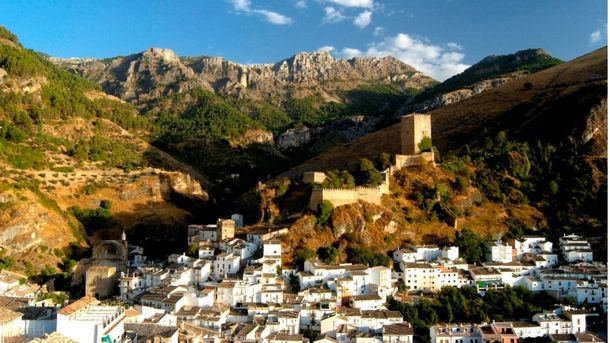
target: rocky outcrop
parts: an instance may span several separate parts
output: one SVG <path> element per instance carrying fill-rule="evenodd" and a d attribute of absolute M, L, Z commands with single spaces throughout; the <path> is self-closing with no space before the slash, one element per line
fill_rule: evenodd
<path fill-rule="evenodd" d="M 490 89 L 500 86 L 510 81 L 553 66 L 563 62 L 549 55 L 542 49 L 526 49 L 513 54 L 503 55 L 490 55 L 462 72 L 422 92 L 407 102 L 397 114 L 408 112 L 427 112 L 448 105 L 459 102 Z"/>
<path fill-rule="evenodd" d="M 178 57 L 172 50 L 152 48 L 141 53 L 101 60 L 93 59 L 50 59 L 55 63 L 102 86 L 103 90 L 124 100 L 142 105 L 161 96 L 180 92 L 197 87 L 203 87 L 221 94 L 231 94 L 281 102 L 298 90 L 315 88 L 316 92 L 327 93 L 326 96 L 338 89 L 351 89 L 363 83 L 372 82 L 397 85 L 404 89 L 411 88 L 420 89 L 433 85 L 435 81 L 393 57 L 369 58 L 336 59 L 327 52 L 300 53 L 274 64 L 243 65 L 217 57 Z"/>
<path fill-rule="evenodd" d="M 164 173 L 159 175 L 161 191 L 163 195 L 168 196 L 175 194 L 199 199 L 203 201 L 208 201 L 208 194 L 202 188 L 200 183 L 192 178 L 189 174 L 174 172 L 171 173 Z"/>
<path fill-rule="evenodd" d="M 439 94 L 430 99 L 420 102 L 414 104 L 410 104 L 404 107 L 401 111 L 402 113 L 421 112 L 427 112 L 445 106 L 462 101 L 473 96 L 502 85 L 512 80 L 521 78 L 527 75 L 525 72 L 514 72 L 500 77 L 484 80 L 462 88 L 448 92 Z"/>
<path fill-rule="evenodd" d="M 231 144 L 234 146 L 247 146 L 251 144 L 273 144 L 274 140 L 274 136 L 272 132 L 267 131 L 263 130 L 247 130 L 242 136 L 236 137 L 231 139 Z"/>
<path fill-rule="evenodd" d="M 353 116 L 345 118 L 338 119 L 322 127 L 309 128 L 304 126 L 302 127 L 288 130 L 279 136 L 276 142 L 277 148 L 283 151 L 308 146 L 310 150 L 321 151 L 325 150 L 329 147 L 351 141 L 375 131 L 383 120 L 382 118 L 367 116 Z"/>
<path fill-rule="evenodd" d="M 320 132 L 321 128 L 310 128 L 303 126 L 298 128 L 290 129 L 283 133 L 278 137 L 277 143 L 277 147 L 281 150 L 285 150 L 293 148 L 296 148 L 309 143 L 311 141 L 315 134 Z"/>

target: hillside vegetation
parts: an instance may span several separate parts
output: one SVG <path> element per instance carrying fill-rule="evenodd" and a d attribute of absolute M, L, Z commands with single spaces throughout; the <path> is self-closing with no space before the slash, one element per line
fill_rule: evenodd
<path fill-rule="evenodd" d="M 189 173 L 202 182 L 206 181 L 204 177 L 147 143 L 149 133 L 155 127 L 132 106 L 102 92 L 99 87 L 84 79 L 58 68 L 43 56 L 19 45 L 17 37 L 2 27 L 0 34 L 0 228 L 3 261 L 12 268 L 24 270 L 31 275 L 44 271 L 47 278 L 73 255 L 80 253 L 96 240 L 117 237 L 123 227 L 136 242 L 145 243 L 142 235 L 133 235 L 134 230 L 146 223 L 157 223 L 149 229 L 158 228 L 165 233 L 182 226 L 192 217 L 191 212 L 175 201 L 178 195 L 191 198 L 193 202 L 205 202 L 207 195 L 198 182 L 184 173 Z M 93 225 L 82 213 L 93 213 L 106 199 L 113 199 L 114 205 L 107 213 L 110 220 L 104 225 Z M 81 210 L 77 216 L 72 206 L 78 206 Z M 155 240 L 155 234 L 147 235 L 147 239 Z"/>
<path fill-rule="evenodd" d="M 543 49 L 526 49 L 513 54 L 503 55 L 493 55 L 489 56 L 462 72 L 422 92 L 412 99 L 410 103 L 415 103 L 420 102 L 439 94 L 453 91 L 476 83 L 483 80 L 497 78 L 504 75 L 517 72 L 522 72 L 528 74 L 534 73 L 562 63 L 562 61 L 549 55 Z"/>
<path fill-rule="evenodd" d="M 555 236 L 570 232 L 606 237 L 607 217 L 606 213 L 607 161 L 606 139 L 607 135 L 606 48 L 574 60 L 511 82 L 458 103 L 432 111 L 433 142 L 439 154 L 440 169 L 460 177 L 460 184 L 468 184 L 480 194 L 481 206 L 469 209 L 451 208 L 457 204 L 450 202 L 446 204 L 455 213 L 459 214 L 458 230 L 470 229 L 485 237 L 499 235 L 517 236 L 530 232 L 541 232 L 546 235 Z M 395 154 L 399 151 L 400 131 L 399 125 L 394 125 L 324 153 L 281 175 L 275 179 L 298 178 L 303 171 L 344 169 L 356 170 L 359 158 L 375 160 L 383 153 Z M 428 188 L 395 189 L 392 198 L 399 202 L 395 205 L 386 201 L 377 214 L 396 212 L 397 204 L 418 202 L 428 194 L 440 193 L 458 182 L 443 182 L 436 172 L 424 171 L 406 178 L 408 188 L 418 184 L 417 180 L 429 174 L 436 175 L 436 179 Z M 416 236 L 410 240 L 421 242 L 430 235 L 450 239 L 456 235 L 452 228 L 437 224 L 431 217 L 420 225 L 409 224 L 404 231 Z M 307 233 L 296 230 L 294 236 L 287 241 L 292 251 L 299 245 L 310 245 Z M 367 246 L 384 253 L 393 247 L 378 239 L 370 240 L 360 237 L 353 242 L 367 242 Z M 364 217 L 363 212 L 348 207 L 334 209 L 333 214 L 348 212 L 344 220 L 353 221 Z M 366 233 L 379 232 L 379 237 L 383 237 L 383 231 L 366 229 Z M 424 203 L 425 208 L 435 210 L 434 203 Z M 278 204 L 278 212 L 282 213 L 283 207 Z M 415 208 L 407 213 L 418 213 Z M 330 244 L 326 238 L 321 244 Z M 454 201 L 460 196 L 450 196 Z M 401 217 L 409 218 L 404 212 Z"/>

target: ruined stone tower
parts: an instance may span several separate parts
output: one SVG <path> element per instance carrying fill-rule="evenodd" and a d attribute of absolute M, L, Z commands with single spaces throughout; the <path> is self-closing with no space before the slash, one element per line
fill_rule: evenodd
<path fill-rule="evenodd" d="M 401 116 L 401 155 L 415 155 L 421 153 L 419 146 L 419 144 L 424 137 L 432 138 L 431 127 L 431 116 L 428 114 L 424 114 L 412 113 L 412 114 Z"/>
<path fill-rule="evenodd" d="M 221 241 L 229 239 L 233 239 L 235 235 L 235 221 L 231 219 L 218 219 L 217 224 L 217 241 Z"/>

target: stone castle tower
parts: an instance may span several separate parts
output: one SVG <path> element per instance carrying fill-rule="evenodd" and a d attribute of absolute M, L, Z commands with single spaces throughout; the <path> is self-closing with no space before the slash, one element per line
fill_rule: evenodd
<path fill-rule="evenodd" d="M 229 239 L 233 239 L 235 235 L 235 221 L 231 219 L 218 219 L 217 224 L 217 241 L 221 241 Z"/>
<path fill-rule="evenodd" d="M 432 138 L 431 125 L 431 116 L 428 114 L 423 114 L 413 113 L 401 117 L 401 155 L 415 155 L 421 153 L 418 145 L 424 137 Z"/>

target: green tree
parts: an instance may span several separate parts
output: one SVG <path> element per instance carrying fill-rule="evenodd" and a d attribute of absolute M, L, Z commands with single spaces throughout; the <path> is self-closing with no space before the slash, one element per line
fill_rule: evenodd
<path fill-rule="evenodd" d="M 456 233 L 456 237 L 455 242 L 459 248 L 461 257 L 465 259 L 469 263 L 480 263 L 484 261 L 485 255 L 486 250 L 485 241 L 482 237 L 473 231 L 466 227 L 460 231 Z"/>
<path fill-rule="evenodd" d="M 381 171 L 388 169 L 391 165 L 391 157 L 389 153 L 384 152 L 380 154 L 378 158 L 378 162 L 379 170 L 383 170 Z"/>
<path fill-rule="evenodd" d="M 377 170 L 372 162 L 366 158 L 362 158 L 359 162 L 359 183 L 372 186 L 376 186 L 380 185 L 383 181 L 383 177 L 381 173 Z"/>
<path fill-rule="evenodd" d="M 302 269 L 303 267 L 304 262 L 315 257 L 316 256 L 316 252 L 314 250 L 304 247 L 303 248 L 297 249 L 294 256 L 294 261 L 297 266 Z"/>
<path fill-rule="evenodd" d="M 332 246 L 324 247 L 319 247 L 317 253 L 319 258 L 325 263 L 330 264 L 335 263 L 338 255 L 338 251 L 337 248 L 331 245 Z"/>

